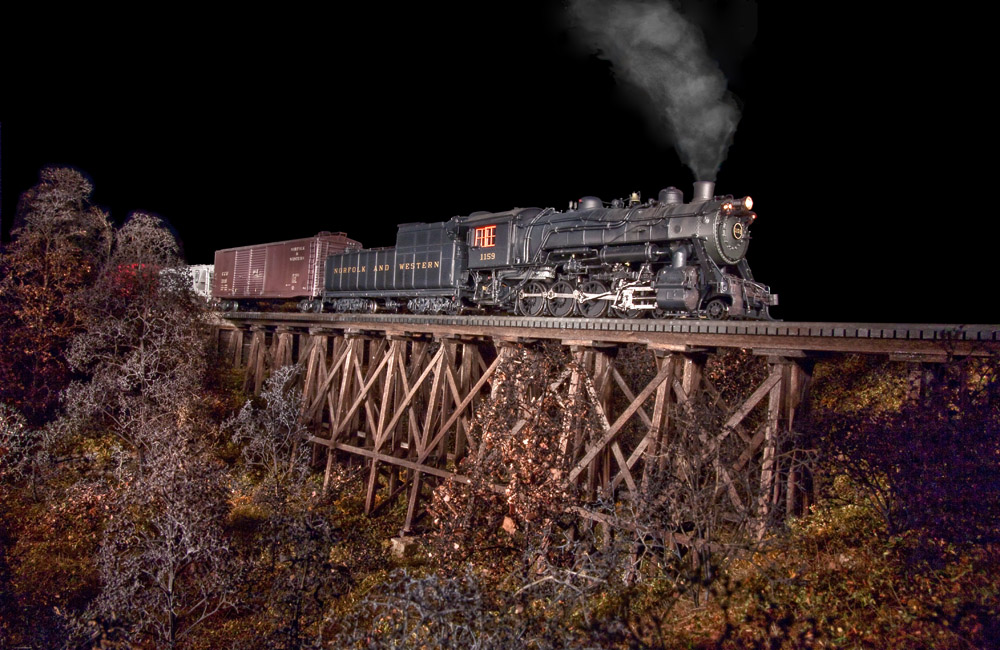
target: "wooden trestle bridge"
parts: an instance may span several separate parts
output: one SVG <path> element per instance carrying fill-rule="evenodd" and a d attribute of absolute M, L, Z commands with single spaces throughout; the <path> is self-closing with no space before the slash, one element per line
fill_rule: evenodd
<path fill-rule="evenodd" d="M 364 459 L 368 478 L 365 508 L 369 513 L 407 493 L 408 505 L 404 533 L 412 528 L 428 476 L 469 482 L 459 471 L 458 460 L 477 451 L 478 442 L 471 425 L 477 407 L 490 397 L 504 373 L 497 371 L 523 347 L 550 340 L 568 347 L 573 364 L 563 391 L 588 390 L 598 406 L 602 432 L 576 452 L 568 479 L 612 498 L 633 496 L 657 465 L 652 459 L 670 435 L 677 407 L 718 394 L 703 371 L 708 356 L 727 349 L 745 349 L 766 357 L 769 373 L 741 404 L 725 406 L 724 425 L 705 444 L 717 444 L 726 436 L 737 436 L 743 449 L 738 461 L 719 470 L 725 477 L 751 466 L 759 468 L 758 511 L 783 508 L 790 513 L 804 506 L 810 496 L 797 487 L 796 469 L 780 467 L 779 448 L 804 408 L 814 362 L 825 355 L 849 353 L 877 354 L 912 363 L 911 385 L 916 392 L 929 365 L 960 356 L 993 354 L 1000 349 L 1000 325 L 891 325 L 777 322 L 681 321 L 464 316 L 349 315 L 278 313 L 227 314 L 216 329 L 221 352 L 245 371 L 245 386 L 258 394 L 269 370 L 293 363 L 302 367 L 302 420 L 312 428 L 311 440 L 325 453 L 326 481 L 338 456 Z M 630 388 L 616 364 L 616 348 L 630 344 L 646 347 L 655 362 L 655 374 L 642 388 Z M 740 425 L 754 412 L 755 431 Z M 621 436 L 629 422 L 641 435 Z M 740 494 L 730 486 L 730 498 L 740 500 Z"/>

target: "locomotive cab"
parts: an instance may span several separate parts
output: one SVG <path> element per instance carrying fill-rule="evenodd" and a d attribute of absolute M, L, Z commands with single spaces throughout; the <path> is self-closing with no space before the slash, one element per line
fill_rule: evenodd
<path fill-rule="evenodd" d="M 487 214 L 473 215 L 461 225 L 466 229 L 465 238 L 469 252 L 469 269 L 478 269 L 510 266 L 513 262 L 511 249 L 513 220 L 511 215 Z"/>

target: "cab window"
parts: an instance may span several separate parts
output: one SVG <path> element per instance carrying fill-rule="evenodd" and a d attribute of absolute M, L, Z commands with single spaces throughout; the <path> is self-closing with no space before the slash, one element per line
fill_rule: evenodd
<path fill-rule="evenodd" d="M 496 224 L 487 226 L 475 228 L 473 246 L 478 248 L 485 247 L 494 247 L 496 238 Z"/>

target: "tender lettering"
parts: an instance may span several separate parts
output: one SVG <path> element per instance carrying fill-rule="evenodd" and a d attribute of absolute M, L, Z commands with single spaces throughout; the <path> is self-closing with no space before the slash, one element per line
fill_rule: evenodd
<path fill-rule="evenodd" d="M 436 268 L 440 268 L 440 261 L 418 261 L 420 262 L 399 263 L 399 270 L 431 269 Z"/>

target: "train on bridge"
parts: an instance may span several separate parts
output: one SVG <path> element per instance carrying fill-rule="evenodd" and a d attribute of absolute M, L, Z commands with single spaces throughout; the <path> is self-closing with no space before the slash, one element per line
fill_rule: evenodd
<path fill-rule="evenodd" d="M 298 271 L 297 282 L 288 279 L 290 265 L 284 259 L 256 267 L 230 263 L 234 249 L 217 252 L 213 296 L 227 309 L 241 302 L 298 298 L 300 311 L 401 312 L 424 314 L 496 313 L 560 317 L 679 317 L 769 319 L 769 308 L 777 303 L 777 295 L 753 277 L 746 258 L 752 224 L 756 218 L 751 197 L 714 196 L 714 182 L 697 182 L 690 203 L 676 187 L 664 188 L 654 200 L 643 201 L 638 193 L 606 203 L 592 195 L 571 203 L 568 209 L 517 208 L 502 212 L 478 212 L 437 223 L 400 223 L 394 247 L 366 249 L 340 233 L 339 250 L 311 253 L 302 261 L 311 269 Z M 236 287 L 266 287 L 269 283 L 282 291 L 257 291 L 243 296 Z M 254 247 L 283 252 L 275 243 Z M 316 279 L 324 278 L 321 291 Z"/>

